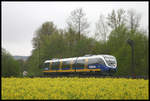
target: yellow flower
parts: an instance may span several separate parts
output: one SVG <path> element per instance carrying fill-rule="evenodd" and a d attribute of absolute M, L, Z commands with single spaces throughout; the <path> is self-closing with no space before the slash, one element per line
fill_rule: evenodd
<path fill-rule="evenodd" d="M 122 79 L 102 78 L 77 78 L 79 77 L 69 78 L 65 77 L 63 78 L 2 78 L 2 99 L 148 99 L 149 97 L 149 91 L 148 80 L 140 79 L 126 79 L 120 78 Z"/>

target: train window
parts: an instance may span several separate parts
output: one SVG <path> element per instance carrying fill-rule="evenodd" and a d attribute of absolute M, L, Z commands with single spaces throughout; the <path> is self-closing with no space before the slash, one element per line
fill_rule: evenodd
<path fill-rule="evenodd" d="M 59 68 L 59 66 L 60 62 L 52 62 L 52 70 L 58 70 Z"/>
<path fill-rule="evenodd" d="M 44 66 L 42 67 L 47 68 L 49 67 L 49 63 L 44 63 Z"/>
<path fill-rule="evenodd" d="M 62 64 L 62 69 L 69 69 L 70 67 L 70 61 L 63 61 Z"/>
<path fill-rule="evenodd" d="M 85 60 L 86 59 L 79 59 L 76 61 L 75 62 L 73 65 L 73 67 L 83 69 L 84 68 Z"/>

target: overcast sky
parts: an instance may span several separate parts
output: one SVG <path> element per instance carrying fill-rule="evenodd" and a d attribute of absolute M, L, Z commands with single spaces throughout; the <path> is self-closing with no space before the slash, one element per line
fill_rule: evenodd
<path fill-rule="evenodd" d="M 27 2 L 23 1 L 25 2 L 2 2 L 2 47 L 4 48 L 12 54 L 10 55 L 18 55 L 27 56 L 31 55 L 32 47 L 32 41 L 31 41 L 35 32 L 43 23 L 47 21 L 51 21 L 59 28 L 65 28 L 66 26 L 66 20 L 69 16 L 71 11 L 72 11 L 77 8 L 83 8 L 84 12 L 85 12 L 89 22 L 90 22 L 90 27 L 89 29 L 91 33 L 93 33 L 95 29 L 95 23 L 98 19 L 100 14 L 107 16 L 113 9 L 116 10 L 120 8 L 123 8 L 124 10 L 135 9 L 138 13 L 142 15 L 141 22 L 141 27 L 145 29 L 148 29 L 149 24 L 148 13 L 148 2 Z"/>

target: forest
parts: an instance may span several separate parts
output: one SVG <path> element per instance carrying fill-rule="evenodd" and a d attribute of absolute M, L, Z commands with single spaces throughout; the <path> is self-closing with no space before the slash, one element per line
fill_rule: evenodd
<path fill-rule="evenodd" d="M 42 24 L 35 32 L 32 41 L 33 48 L 31 56 L 26 61 L 18 60 L 14 60 L 12 56 L 6 49 L 2 48 L 2 77 L 22 77 L 22 73 L 24 70 L 28 71 L 29 76 L 43 76 L 42 69 L 43 71 L 42 65 L 45 60 L 49 60 L 55 58 L 63 58 L 83 56 L 87 54 L 91 54 L 95 55 L 100 54 L 109 54 L 115 56 L 117 60 L 117 71 L 114 75 L 131 75 L 133 74 L 139 76 L 148 76 L 149 64 L 149 60 L 148 53 L 149 49 L 148 45 L 149 40 L 148 35 L 146 31 L 140 27 L 140 20 L 142 16 L 138 14 L 135 10 L 131 9 L 127 11 L 121 8 L 117 10 L 112 10 L 112 12 L 106 16 L 100 14 L 98 19 L 95 23 L 95 31 L 93 32 L 89 31 L 90 25 L 87 18 L 86 13 L 82 8 L 78 8 L 69 13 L 70 15 L 66 20 L 67 27 L 63 29 L 58 28 L 53 21 L 47 21 Z M 134 71 L 132 71 L 132 59 L 131 48 L 127 41 L 128 39 L 133 40 L 134 44 Z"/>

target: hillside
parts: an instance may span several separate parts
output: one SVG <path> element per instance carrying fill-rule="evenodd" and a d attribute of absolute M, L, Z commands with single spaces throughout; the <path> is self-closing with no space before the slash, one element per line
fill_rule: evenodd
<path fill-rule="evenodd" d="M 13 59 L 20 60 L 20 59 L 26 61 L 27 60 L 29 56 L 12 56 L 15 58 Z"/>

